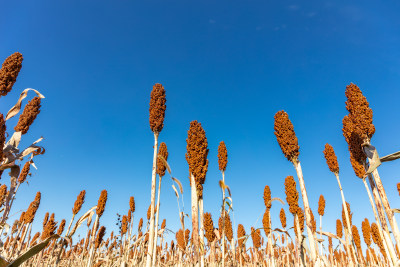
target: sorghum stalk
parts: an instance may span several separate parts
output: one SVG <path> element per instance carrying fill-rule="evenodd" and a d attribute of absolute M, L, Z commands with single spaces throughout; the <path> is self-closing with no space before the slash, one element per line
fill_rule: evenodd
<path fill-rule="evenodd" d="M 155 204 L 156 182 L 157 156 L 158 142 L 158 138 L 159 134 L 163 128 L 163 124 L 164 120 L 166 107 L 165 102 L 166 104 L 165 92 L 164 87 L 160 84 L 155 84 L 151 93 L 150 106 L 149 112 L 150 112 L 149 120 L 151 129 L 154 134 L 154 142 L 153 165 L 152 172 L 151 195 L 151 211 L 150 226 L 148 245 L 146 259 L 146 267 L 150 267 L 152 263 L 153 247 L 154 238 L 155 218 L 154 219 L 155 211 Z"/>
<path fill-rule="evenodd" d="M 299 147 L 297 138 L 294 131 L 293 125 L 289 119 L 288 114 L 284 111 L 280 111 L 275 114 L 275 119 L 274 128 L 278 143 L 280 146 L 282 151 L 287 159 L 292 162 L 295 168 L 299 181 L 305 212 L 307 232 L 309 241 L 311 258 L 312 262 L 318 264 L 317 262 L 318 258 L 315 240 L 311 228 L 312 223 L 311 221 L 309 209 L 309 203 L 302 171 L 300 163 L 298 159 L 299 153 Z"/>

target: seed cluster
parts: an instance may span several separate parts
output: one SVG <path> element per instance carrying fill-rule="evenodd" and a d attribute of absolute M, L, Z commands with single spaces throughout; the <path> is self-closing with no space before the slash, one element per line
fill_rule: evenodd
<path fill-rule="evenodd" d="M 370 224 L 367 218 L 366 217 L 364 221 L 362 221 L 362 230 L 364 241 L 368 248 L 371 244 L 371 231 Z"/>
<path fill-rule="evenodd" d="M 204 184 L 207 171 L 208 167 L 208 161 L 207 156 L 209 151 L 208 148 L 208 144 L 205 132 L 200 123 L 196 121 L 192 121 L 190 124 L 190 127 L 188 131 L 187 146 L 186 160 L 187 160 L 189 167 L 189 173 L 193 174 L 196 184 L 196 188 L 198 184 L 202 185 Z M 200 198 L 202 198 L 202 192 L 198 192 Z M 202 191 L 201 188 L 197 188 Z"/>
<path fill-rule="evenodd" d="M 338 218 L 336 221 L 336 235 L 340 238 L 344 237 L 343 236 L 343 230 L 341 221 Z"/>
<path fill-rule="evenodd" d="M 312 232 L 315 233 L 316 231 L 316 221 L 314 217 L 313 213 L 311 209 L 309 209 L 310 216 L 311 220 L 311 225 L 312 223 L 311 228 Z"/>
<path fill-rule="evenodd" d="M 244 240 L 245 239 L 241 237 L 244 237 L 246 234 L 245 229 L 243 225 L 241 224 L 239 224 L 238 227 L 237 234 L 239 247 L 242 248 Z"/>
<path fill-rule="evenodd" d="M 163 161 L 163 160 L 158 157 L 157 158 L 157 169 L 156 171 L 159 176 L 162 177 L 165 175 L 166 167 Z M 158 150 L 158 155 L 162 157 L 167 161 L 168 157 L 168 152 L 166 144 L 163 141 L 160 145 L 159 152 Z"/>
<path fill-rule="evenodd" d="M 286 200 L 289 206 L 289 210 L 293 215 L 297 213 L 298 205 L 299 194 L 296 188 L 296 183 L 293 177 L 294 176 L 287 176 L 285 179 L 285 188 Z"/>
<path fill-rule="evenodd" d="M 263 196 L 264 202 L 266 209 L 270 209 L 272 205 L 271 200 L 271 191 L 269 186 L 267 184 L 264 189 L 264 193 Z"/>
<path fill-rule="evenodd" d="M 282 227 L 285 229 L 287 225 L 286 224 L 286 217 L 285 212 L 283 208 L 281 208 L 280 213 L 280 219 Z"/>
<path fill-rule="evenodd" d="M 318 213 L 321 217 L 322 216 L 324 215 L 325 207 L 325 200 L 323 195 L 320 195 L 320 197 L 318 203 Z"/>
<path fill-rule="evenodd" d="M 22 67 L 22 65 L 23 57 L 21 53 L 17 52 L 16 52 L 11 55 L 3 62 L 2 67 L 0 70 L 0 96 L 6 96 L 11 90 L 13 86 Z"/>
<path fill-rule="evenodd" d="M 225 144 L 224 141 L 221 141 L 218 147 L 218 158 L 219 170 L 224 172 L 226 169 L 227 164 L 228 160 L 227 149 Z"/>
<path fill-rule="evenodd" d="M 126 215 L 123 215 L 122 219 L 121 228 L 121 233 L 122 235 L 126 234 L 128 227 L 128 219 Z"/>
<path fill-rule="evenodd" d="M 271 230 L 270 217 L 270 213 L 269 209 L 266 209 L 263 216 L 262 222 L 265 234 L 267 237 L 270 234 Z"/>
<path fill-rule="evenodd" d="M 27 176 L 28 175 L 30 170 L 30 166 L 31 162 L 29 161 L 27 161 L 24 165 L 22 169 L 18 178 L 18 182 L 21 184 L 26 180 Z"/>
<path fill-rule="evenodd" d="M 206 237 L 208 242 L 210 243 L 214 241 L 215 237 L 214 228 L 212 217 L 210 213 L 206 212 L 205 214 L 204 212 L 204 221 L 205 237 Z"/>
<path fill-rule="evenodd" d="M 82 190 L 79 194 L 74 204 L 74 206 L 72 210 L 73 214 L 76 215 L 81 209 L 84 202 L 85 198 L 86 191 L 84 190 Z"/>
<path fill-rule="evenodd" d="M 354 224 L 352 227 L 352 231 L 353 239 L 358 250 L 361 250 L 361 242 L 359 232 L 356 226 Z"/>
<path fill-rule="evenodd" d="M 252 226 L 251 228 L 251 236 L 253 244 L 253 247 L 257 249 L 261 247 L 261 234 L 260 229 L 255 230 Z"/>
<path fill-rule="evenodd" d="M 328 166 L 331 172 L 338 174 L 339 172 L 339 167 L 336 155 L 332 146 L 328 144 L 326 144 L 323 152 Z"/>
<path fill-rule="evenodd" d="M 39 192 L 38 191 L 35 197 L 34 201 L 31 202 L 28 209 L 27 210 L 25 214 L 25 223 L 32 223 L 33 221 L 38 208 L 39 208 L 41 197 L 41 193 Z"/>
<path fill-rule="evenodd" d="M 135 201 L 133 196 L 131 196 L 130 199 L 129 203 L 130 207 L 130 210 L 133 214 L 135 211 Z"/>
<path fill-rule="evenodd" d="M 99 247 L 103 240 L 104 234 L 105 236 L 106 228 L 103 226 L 101 226 L 96 237 L 95 242 L 95 247 L 96 249 L 99 248 Z"/>
<path fill-rule="evenodd" d="M 299 149 L 298 140 L 295 134 L 293 125 L 290 120 L 288 114 L 283 110 L 277 112 L 274 117 L 275 119 L 274 125 L 275 135 L 277 139 L 279 145 L 286 158 L 290 161 L 293 162 L 297 161 L 299 154 Z"/>
<path fill-rule="evenodd" d="M 0 162 L 2 162 L 3 156 L 3 148 L 5 144 L 6 138 L 6 126 L 4 118 L 2 113 L 0 113 L 0 149 Z M 1 178 L 1 174 L 0 176 Z"/>
<path fill-rule="evenodd" d="M 105 209 L 105 207 L 107 200 L 107 192 L 106 190 L 102 190 L 98 201 L 96 212 L 97 216 L 101 217 Z"/>
<path fill-rule="evenodd" d="M 57 228 L 57 222 L 55 222 L 54 213 L 52 213 L 52 214 L 45 225 L 41 236 L 41 240 L 45 240 L 46 239 L 52 235 L 53 235 L 55 231 Z"/>
<path fill-rule="evenodd" d="M 166 97 L 164 87 L 160 84 L 155 84 L 153 87 L 151 94 L 149 113 L 150 112 L 149 120 L 150 124 L 150 129 L 155 133 L 160 133 L 163 128 L 166 106 Z"/>
<path fill-rule="evenodd" d="M 349 217 L 349 224 L 347 224 L 347 222 L 345 214 L 344 206 L 342 204 L 342 217 L 343 225 L 347 230 L 347 225 L 352 225 L 352 215 L 350 207 L 350 204 L 347 202 L 346 201 L 347 210 Z"/>
<path fill-rule="evenodd" d="M 60 237 L 63 232 L 65 227 L 66 221 L 67 220 L 63 219 L 60 224 L 57 230 L 57 235 L 60 235 Z"/>
<path fill-rule="evenodd" d="M 7 185 L 4 184 L 0 186 L 0 208 L 3 205 L 7 195 Z"/>
<path fill-rule="evenodd" d="M 302 208 L 298 207 L 296 211 L 296 214 L 298 219 L 300 231 L 300 233 L 303 233 L 304 231 L 304 210 L 303 212 Z M 294 227 L 295 225 L 294 229 L 296 236 L 298 235 L 297 228 L 295 222 L 296 217 L 294 217 Z"/>
<path fill-rule="evenodd" d="M 22 132 L 20 133 L 25 134 L 28 132 L 29 128 L 36 118 L 37 116 L 40 112 L 41 102 L 41 98 L 39 97 L 34 97 L 31 101 L 30 100 L 26 106 L 25 106 L 23 111 L 19 118 L 19 120 L 17 124 L 14 129 L 17 132 Z"/>

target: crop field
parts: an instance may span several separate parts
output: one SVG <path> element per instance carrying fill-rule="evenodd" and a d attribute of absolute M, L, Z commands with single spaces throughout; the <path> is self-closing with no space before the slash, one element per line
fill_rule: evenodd
<path fill-rule="evenodd" d="M 82 190 L 71 205 L 71 217 L 57 221 L 54 213 L 47 213 L 43 219 L 35 215 L 41 206 L 42 193 L 38 191 L 32 202 L 28 203 L 18 218 L 13 217 L 13 204 L 20 187 L 24 186 L 35 163 L 35 157 L 46 157 L 45 148 L 41 146 L 42 137 L 23 149 L 19 145 L 22 139 L 29 134 L 29 128 L 34 123 L 40 123 L 41 105 L 46 105 L 46 99 L 39 91 L 29 88 L 22 91 L 13 108 L 1 105 L 2 111 L 9 109 L 8 113 L 0 114 L 0 173 L 1 177 L 0 196 L 0 266 L 208 266 L 400 266 L 400 233 L 395 214 L 400 212 L 388 198 L 384 188 L 394 188 L 396 185 L 385 181 L 385 187 L 379 173 L 379 167 L 382 163 L 400 158 L 399 152 L 380 158 L 373 144 L 374 126 L 372 109 L 359 87 L 353 83 L 343 86 L 347 101 L 341 104 L 348 112 L 342 121 L 342 134 L 348 145 L 349 159 L 355 175 L 364 185 L 358 189 L 367 195 L 370 203 L 363 203 L 364 207 L 372 210 L 374 218 L 369 220 L 365 218 L 362 222 L 352 220 L 353 212 L 362 214 L 362 210 L 353 211 L 350 203 L 346 202 L 346 195 L 352 193 L 342 189 L 338 160 L 333 147 L 327 143 L 320 155 L 326 159 L 326 169 L 337 182 L 337 201 L 342 208 L 341 218 L 336 221 L 336 233 L 324 230 L 325 200 L 323 193 L 319 196 L 318 209 L 312 211 L 307 190 L 310 183 L 303 175 L 299 143 L 295 132 L 295 128 L 285 110 L 276 111 L 272 130 L 283 154 L 273 156 L 286 158 L 293 166 L 296 176 L 287 176 L 284 180 L 285 199 L 271 197 L 271 189 L 267 184 L 258 198 L 264 201 L 265 209 L 262 218 L 262 227 L 256 228 L 250 225 L 242 225 L 240 217 L 232 218 L 235 207 L 232 201 L 244 201 L 240 196 L 231 194 L 229 176 L 225 177 L 225 172 L 229 166 L 229 147 L 222 140 L 218 147 L 218 158 L 210 158 L 206 133 L 199 121 L 191 121 L 187 133 L 185 158 L 189 167 L 190 188 L 183 188 L 182 182 L 174 176 L 168 161 L 168 148 L 162 137 L 168 92 L 157 82 L 149 92 L 150 98 L 142 101 L 149 101 L 149 124 L 154 140 L 151 174 L 148 178 L 150 203 L 146 214 L 136 214 L 135 195 L 126 200 L 127 212 L 118 217 L 118 231 L 108 231 L 102 220 L 102 215 L 107 208 L 108 190 L 101 191 L 97 203 L 90 203 L 91 208 L 87 210 L 82 209 L 87 191 Z M 203 195 L 209 161 L 218 161 L 220 198 L 211 209 L 218 210 L 219 218 L 204 210 Z M 5 59 L 0 72 L 0 103 L 13 88 L 22 66 L 23 56 L 18 51 Z M 177 201 L 177 217 L 180 223 L 179 229 L 168 229 L 166 219 L 159 216 L 159 211 L 164 208 L 161 202 L 161 185 L 164 177 L 173 181 L 172 187 Z M 190 210 L 187 215 L 182 209 L 183 193 L 190 198 Z M 9 125 L 8 120 L 13 117 L 19 117 L 17 125 Z M 271 212 L 271 207 L 278 204 L 282 207 L 278 213 Z M 279 218 L 280 225 L 272 225 L 272 218 Z M 85 231 L 85 236 L 78 238 L 77 231 Z M 166 242 L 165 236 L 167 232 L 174 237 Z M 34 231 L 33 224 L 40 225 L 41 231 Z M 396 186 L 400 195 L 400 183 Z"/>

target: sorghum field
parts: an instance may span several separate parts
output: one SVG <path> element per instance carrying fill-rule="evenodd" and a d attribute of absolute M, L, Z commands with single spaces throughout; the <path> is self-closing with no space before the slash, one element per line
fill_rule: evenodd
<path fill-rule="evenodd" d="M 233 229 L 232 217 L 233 201 L 229 186 L 229 177 L 224 176 L 229 162 L 228 148 L 222 140 L 218 148 L 218 158 L 208 158 L 208 143 L 205 131 L 199 121 L 192 121 L 187 132 L 187 147 L 186 158 L 189 168 L 190 190 L 183 188 L 181 182 L 172 175 L 168 160 L 168 149 L 162 138 L 167 97 L 166 89 L 160 84 L 155 84 L 149 94 L 149 126 L 154 136 L 153 157 L 152 177 L 148 181 L 151 186 L 151 203 L 146 214 L 135 214 L 135 196 L 125 200 L 130 209 L 119 219 L 119 231 L 108 233 L 101 220 L 108 198 L 107 190 L 103 190 L 90 210 L 82 210 L 86 192 L 82 190 L 71 205 L 71 217 L 56 221 L 54 212 L 38 219 L 36 212 L 41 206 L 41 193 L 37 191 L 35 199 L 28 203 L 18 219 L 10 219 L 13 209 L 13 203 L 19 189 L 26 182 L 36 157 L 46 157 L 45 148 L 40 146 L 41 138 L 25 148 L 19 147 L 21 139 L 28 135 L 30 126 L 40 118 L 40 110 L 44 97 L 38 90 L 25 89 L 6 114 L 0 114 L 0 173 L 1 177 L 0 196 L 1 215 L 0 228 L 1 239 L 0 248 L 1 259 L 0 266 L 257 266 L 399 266 L 400 253 L 399 249 L 400 233 L 394 214 L 400 211 L 392 207 L 379 174 L 380 163 L 400 158 L 400 152 L 379 158 L 372 141 L 375 130 L 373 123 L 373 112 L 359 87 L 355 84 L 343 85 L 347 100 L 343 105 L 349 113 L 342 120 L 342 131 L 350 153 L 350 162 L 357 177 L 362 181 L 369 199 L 369 203 L 374 215 L 374 220 L 365 219 L 361 224 L 352 221 L 351 205 L 346 200 L 346 191 L 341 188 L 340 170 L 334 148 L 327 143 L 320 156 L 326 158 L 326 168 L 337 181 L 338 202 L 342 205 L 341 219 L 336 220 L 336 232 L 325 231 L 322 222 L 325 211 L 325 200 L 323 195 L 319 195 L 318 210 L 311 210 L 306 187 L 307 180 L 303 178 L 298 141 L 294 127 L 285 111 L 276 111 L 273 128 L 282 155 L 293 164 L 297 177 L 287 176 L 284 180 L 284 191 L 287 199 L 272 198 L 270 187 L 266 185 L 260 198 L 265 203 L 265 210 L 262 220 L 263 227 L 257 229 L 240 223 L 241 218 L 235 218 L 239 222 L 237 229 Z M 203 209 L 203 186 L 205 182 L 209 161 L 219 161 L 221 200 L 214 208 L 219 210 L 219 218 L 214 218 Z M 180 229 L 167 229 L 165 219 L 159 216 L 162 179 L 166 176 L 172 179 L 179 212 Z M 0 101 L 11 91 L 22 66 L 23 56 L 17 52 L 5 59 L 0 72 Z M 191 204 L 189 215 L 181 211 L 180 201 L 184 192 L 190 192 Z M 86 237 L 78 239 L 76 233 L 79 228 L 87 228 Z M 175 238 L 168 243 L 163 239 L 167 230 L 173 233 Z M 283 204 L 278 215 L 271 212 L 271 205 Z M 33 222 L 44 224 L 40 232 L 32 231 Z M 6 121 L 15 116 L 20 116 L 17 125 L 11 125 Z M 281 225 L 271 225 L 271 217 L 279 217 Z M 396 186 L 400 194 L 400 182 Z M 387 184 L 390 188 L 396 185 Z"/>

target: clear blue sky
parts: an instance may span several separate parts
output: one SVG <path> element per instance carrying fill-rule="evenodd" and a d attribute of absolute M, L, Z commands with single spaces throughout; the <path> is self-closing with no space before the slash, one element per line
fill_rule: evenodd
<path fill-rule="evenodd" d="M 145 218 L 150 199 L 153 136 L 148 123 L 150 92 L 154 83 L 162 83 L 166 89 L 167 101 L 165 125 L 160 137 L 168 146 L 173 175 L 183 182 L 186 213 L 190 211 L 188 168 L 185 158 L 187 131 L 191 120 L 199 120 L 205 129 L 209 144 L 209 167 L 204 190 L 204 210 L 211 212 L 216 224 L 221 197 L 218 181 L 221 177 L 217 162 L 217 147 L 220 141 L 226 141 L 229 157 L 226 180 L 231 189 L 235 213 L 235 225 L 243 223 L 247 232 L 253 224 L 260 226 L 264 206 L 262 198 L 264 185 L 270 185 L 273 197 L 284 198 L 284 177 L 295 174 L 294 169 L 281 152 L 273 132 L 273 115 L 282 108 L 287 111 L 294 125 L 301 149 L 300 156 L 311 207 L 316 215 L 319 195 L 323 194 L 327 200 L 324 230 L 335 232 L 335 220 L 341 217 L 340 196 L 335 178 L 329 171 L 322 153 L 325 143 L 332 144 L 338 155 L 344 192 L 354 212 L 353 221 L 358 228 L 365 217 L 374 218 L 362 182 L 354 175 L 349 162 L 349 154 L 341 130 L 345 107 L 345 86 L 352 82 L 360 87 L 373 108 L 376 133 L 372 140 L 381 155 L 400 150 L 400 49 L 400 2 L 394 1 L 283 1 L 39 1 L 4 1 L 0 13 L 0 62 L 17 50 L 24 55 L 23 67 L 12 92 L 1 100 L 0 111 L 5 114 L 16 101 L 20 92 L 27 87 L 35 88 L 47 97 L 42 102 L 42 111 L 21 144 L 27 145 L 43 135 L 47 154 L 36 158 L 37 171 L 19 191 L 12 213 L 27 208 L 38 190 L 42 192 L 42 200 L 35 224 L 39 230 L 45 212 L 56 212 L 56 220 L 70 219 L 72 206 L 79 192 L 85 188 L 87 196 L 83 211 L 95 206 L 101 190 L 108 189 L 109 197 L 102 221 L 110 232 L 115 229 L 116 213 L 127 213 L 130 195 L 136 198 L 135 226 L 141 216 Z M 170 179 L 166 175 L 162 190 L 161 218 L 167 218 L 167 227 L 175 231 L 179 226 L 177 206 Z M 394 185 L 399 182 L 400 162 L 390 162 L 379 169 L 390 200 L 394 208 L 400 208 L 399 196 Z M 273 226 L 280 226 L 278 213 L 282 205 L 276 202 L 273 206 Z M 7 122 L 10 130 L 16 123 L 16 118 Z M 292 216 L 288 214 L 288 225 L 292 224 Z"/>

